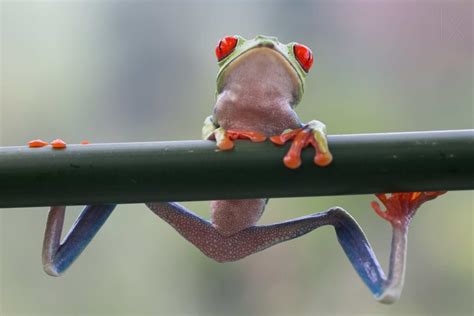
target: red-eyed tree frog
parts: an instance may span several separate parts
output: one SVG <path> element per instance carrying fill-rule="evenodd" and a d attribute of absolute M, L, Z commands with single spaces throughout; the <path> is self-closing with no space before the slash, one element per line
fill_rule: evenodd
<path fill-rule="evenodd" d="M 287 168 L 297 169 L 301 163 L 300 156 L 302 149 L 310 145 L 315 148 L 315 168 L 328 166 L 333 158 L 328 147 L 325 125 L 317 120 L 302 125 L 294 109 L 303 96 L 305 79 L 313 64 L 314 56 L 309 47 L 296 43 L 282 44 L 275 37 L 259 36 L 249 40 L 239 36 L 228 36 L 219 41 L 215 51 L 219 67 L 217 78 L 216 104 L 212 115 L 205 119 L 203 130 L 203 139 L 215 139 L 219 150 L 233 150 L 233 139 L 244 138 L 259 142 L 267 138 L 279 145 L 291 140 L 293 145 L 282 161 Z M 384 212 L 376 201 L 371 204 L 377 214 L 391 223 L 393 230 L 392 244 L 388 276 L 382 270 L 365 235 L 353 217 L 341 207 L 334 207 L 322 212 L 270 225 L 256 225 L 269 199 L 221 200 L 211 202 L 211 220 L 207 221 L 177 203 L 161 202 L 146 204 L 154 213 L 167 222 L 185 238 L 209 257 L 219 262 L 235 261 L 285 241 L 299 237 L 325 225 L 333 226 L 340 244 L 355 269 L 377 300 L 386 303 L 394 302 L 399 298 L 404 281 L 408 225 L 419 206 L 444 192 L 413 192 L 376 195 L 385 206 Z M 82 252 L 117 205 L 87 205 L 65 238 L 61 241 L 61 235 L 65 212 L 65 206 L 51 207 L 48 217 L 43 247 L 43 263 L 45 272 L 55 277 L 61 275 Z M 51 143 L 53 148 L 67 150 L 64 142 L 57 140 Z M 39 140 L 30 142 L 30 147 L 40 147 L 48 144 Z"/>

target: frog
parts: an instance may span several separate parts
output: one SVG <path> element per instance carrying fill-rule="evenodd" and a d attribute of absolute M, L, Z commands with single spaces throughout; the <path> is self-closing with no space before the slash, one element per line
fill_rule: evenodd
<path fill-rule="evenodd" d="M 205 119 L 202 130 L 202 139 L 216 142 L 216 155 L 233 150 L 236 139 L 245 139 L 255 142 L 272 141 L 277 147 L 291 141 L 288 151 L 282 159 L 282 168 L 288 168 L 296 171 L 301 165 L 301 152 L 308 147 L 314 147 L 314 168 L 330 168 L 333 158 L 328 144 L 326 126 L 320 121 L 301 122 L 295 110 L 303 96 L 306 78 L 313 65 L 315 57 L 308 46 L 295 42 L 283 44 L 275 37 L 259 35 L 250 40 L 238 35 L 223 37 L 216 46 L 215 52 L 219 68 L 217 73 L 215 103 L 212 114 Z M 322 226 L 332 226 L 335 230 L 338 241 L 354 268 L 375 298 L 382 303 L 392 303 L 399 299 L 403 287 L 406 261 L 408 225 L 421 204 L 435 198 L 445 192 L 408 192 L 376 195 L 380 202 L 373 201 L 371 206 L 380 217 L 388 221 L 392 227 L 392 242 L 388 276 L 384 273 L 365 234 L 355 219 L 342 207 L 336 206 L 321 212 L 269 225 L 258 225 L 269 198 L 217 200 L 210 202 L 211 220 L 204 219 L 176 202 L 145 202 L 148 208 L 208 257 L 220 263 L 236 261 L 263 250 L 307 234 Z M 79 256 L 102 226 L 115 208 L 116 204 L 87 205 L 62 241 L 61 236 L 66 206 L 53 206 L 49 211 L 43 245 L 43 266 L 46 273 L 53 276 L 61 276 Z M 63 151 L 67 146 L 60 140 L 56 140 L 52 147 Z M 49 144 L 36 140 L 30 147 L 41 147 Z"/>

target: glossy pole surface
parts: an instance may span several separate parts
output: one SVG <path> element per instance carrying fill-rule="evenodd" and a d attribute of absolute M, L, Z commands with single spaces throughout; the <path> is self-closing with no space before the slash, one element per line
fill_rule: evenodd
<path fill-rule="evenodd" d="M 215 143 L 210 141 L 190 141 L 71 145 L 64 149 L 57 150 L 50 148 L 6 147 L 0 148 L 0 208 L 35 206 L 90 204 L 97 203 L 138 203 L 154 201 L 178 201 L 272 197 L 286 197 L 361 194 L 388 192 L 454 190 L 474 190 L 474 130 L 346 135 L 329 136 L 329 145 L 334 157 L 333 163 L 327 167 L 321 168 L 313 164 L 314 149 L 305 149 L 302 156 L 303 164 L 298 170 L 290 170 L 284 166 L 282 160 L 290 145 L 278 147 L 268 141 L 261 143 L 252 143 L 248 141 L 237 141 L 234 150 L 222 152 L 216 150 Z"/>

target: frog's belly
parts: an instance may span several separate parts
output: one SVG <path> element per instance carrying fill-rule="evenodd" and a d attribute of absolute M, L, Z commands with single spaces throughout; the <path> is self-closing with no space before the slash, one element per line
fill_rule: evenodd
<path fill-rule="evenodd" d="M 280 115 L 275 115 L 270 111 L 271 114 L 263 116 L 263 117 L 254 111 L 232 111 L 231 117 L 236 117 L 236 119 L 228 118 L 228 115 L 224 115 L 225 119 L 217 120 L 220 126 L 226 130 L 249 131 L 259 132 L 269 137 L 281 134 L 285 129 L 294 129 L 300 127 L 299 122 L 296 118 L 292 117 L 290 112 L 284 116 Z"/>
<path fill-rule="evenodd" d="M 220 200 L 211 202 L 211 221 L 214 227 L 224 236 L 230 236 L 256 224 L 262 215 L 266 203 L 266 199 L 247 199 L 245 200 Z"/>
<path fill-rule="evenodd" d="M 249 131 L 260 132 L 267 136 L 273 136 L 281 134 L 285 129 L 294 129 L 300 127 L 300 122 L 296 114 L 289 104 L 283 100 L 264 100 L 266 101 L 258 100 L 254 103 L 250 100 L 235 100 L 230 96 L 231 92 L 224 92 L 219 97 L 215 107 L 215 116 L 218 124 L 223 128 L 227 130 Z"/>

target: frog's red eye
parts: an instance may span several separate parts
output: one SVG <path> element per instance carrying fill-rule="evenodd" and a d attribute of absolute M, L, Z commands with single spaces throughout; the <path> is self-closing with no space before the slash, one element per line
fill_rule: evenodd
<path fill-rule="evenodd" d="M 306 46 L 298 43 L 293 46 L 294 54 L 301 66 L 305 71 L 306 72 L 308 72 L 312 66 L 313 62 L 313 56 L 312 51 Z"/>
<path fill-rule="evenodd" d="M 215 50 L 216 56 L 218 60 L 219 61 L 220 61 L 226 57 L 234 50 L 236 46 L 238 41 L 237 37 L 233 36 L 227 36 L 220 40 Z"/>

